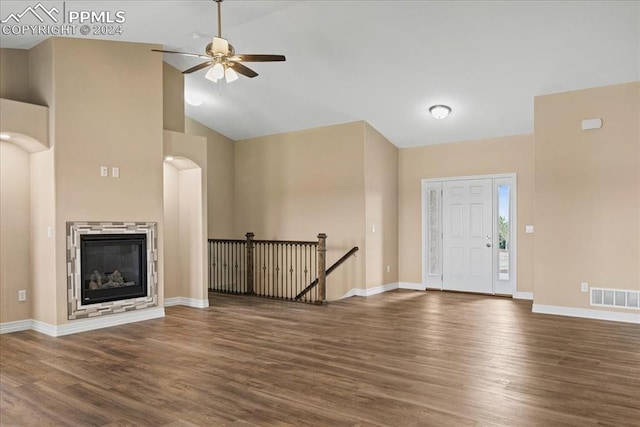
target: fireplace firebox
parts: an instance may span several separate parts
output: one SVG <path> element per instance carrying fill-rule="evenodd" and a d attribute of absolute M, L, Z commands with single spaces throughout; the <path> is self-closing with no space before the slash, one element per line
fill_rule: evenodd
<path fill-rule="evenodd" d="M 81 270 L 81 300 L 83 305 L 113 301 L 124 299 L 143 297 L 147 295 L 146 240 L 146 234 L 87 234 L 80 237 Z"/>

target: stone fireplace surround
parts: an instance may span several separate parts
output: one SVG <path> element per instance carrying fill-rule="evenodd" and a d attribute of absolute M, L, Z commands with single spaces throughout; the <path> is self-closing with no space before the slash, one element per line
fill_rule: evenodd
<path fill-rule="evenodd" d="M 66 253 L 67 261 L 67 280 L 68 320 L 74 320 L 127 312 L 158 306 L 158 284 L 157 267 L 158 261 L 157 224 L 150 222 L 67 222 L 67 249 Z M 81 236 L 87 234 L 145 234 L 147 245 L 147 296 L 92 304 L 82 304 L 81 293 L 80 245 L 81 241 Z"/>

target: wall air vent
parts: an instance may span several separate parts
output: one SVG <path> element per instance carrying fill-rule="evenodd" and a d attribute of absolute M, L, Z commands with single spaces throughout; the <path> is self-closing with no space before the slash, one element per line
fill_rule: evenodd
<path fill-rule="evenodd" d="M 595 306 L 599 306 L 640 310 L 640 291 L 624 290 L 619 289 L 599 288 L 592 287 L 590 295 L 590 305 Z"/>

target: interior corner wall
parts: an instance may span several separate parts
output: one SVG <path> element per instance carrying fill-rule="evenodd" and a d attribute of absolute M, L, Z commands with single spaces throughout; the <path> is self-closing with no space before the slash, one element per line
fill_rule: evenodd
<path fill-rule="evenodd" d="M 534 105 L 535 163 L 535 287 L 534 304 L 587 309 L 598 309 L 589 305 L 589 293 L 581 292 L 581 282 L 587 282 L 590 286 L 634 290 L 640 290 L 640 82 L 629 83 L 536 97 Z M 603 128 L 587 131 L 581 130 L 581 121 L 590 118 L 603 118 Z"/>
<path fill-rule="evenodd" d="M 165 62 L 163 62 L 163 129 L 179 132 L 185 132 L 184 90 L 184 78 L 182 73 L 178 70 Z M 155 53 L 161 57 L 163 55 Z"/>
<path fill-rule="evenodd" d="M 29 83 L 29 51 L 24 49 L 20 49 L 0 48 L 0 98 L 9 99 L 24 102 L 30 102 Z"/>
<path fill-rule="evenodd" d="M 318 233 L 327 233 L 327 268 L 354 246 L 360 247 L 361 251 L 356 258 L 351 258 L 327 278 L 327 299 L 334 300 L 339 298 L 352 288 L 361 288 L 365 286 L 365 243 L 364 122 L 350 123 L 244 140 L 235 142 L 235 201 L 234 206 L 235 228 L 235 238 L 243 238 L 246 232 L 255 232 L 256 239 L 299 240 L 316 240 Z"/>
<path fill-rule="evenodd" d="M 207 217 L 208 238 L 234 238 L 233 226 L 234 218 L 234 141 L 190 118 L 185 119 L 185 132 L 189 134 L 205 137 L 207 141 L 206 161 L 207 201 L 208 206 Z"/>
<path fill-rule="evenodd" d="M 365 143 L 364 147 L 365 169 L 365 196 L 366 248 L 366 287 L 370 288 L 398 282 L 398 149 L 382 135 L 369 125 L 365 123 Z"/>
<path fill-rule="evenodd" d="M 150 51 L 158 45 L 70 38 L 53 38 L 48 41 L 53 42 L 54 110 L 53 128 L 55 144 L 55 209 L 57 324 L 67 323 L 66 223 L 70 221 L 127 221 L 156 222 L 158 227 L 158 259 L 163 260 L 163 93 L 162 56 Z M 158 297 L 162 305 L 164 288 L 163 263 L 158 264 Z M 109 177 L 100 177 L 100 166 L 108 166 Z M 113 178 L 111 167 L 119 167 L 119 178 Z M 144 77 L 132 79 L 132 75 Z"/>
<path fill-rule="evenodd" d="M 423 146 L 400 149 L 399 164 L 399 243 L 400 281 L 422 284 L 422 200 L 421 179 L 427 179 L 507 173 L 517 173 L 517 222 L 518 226 L 517 239 L 517 291 L 522 292 L 533 292 L 533 235 L 524 233 L 524 224 L 533 224 L 534 186 L 534 172 L 533 135 L 519 135 L 480 140 Z"/>
<path fill-rule="evenodd" d="M 30 178 L 29 153 L 12 143 L 0 141 L 0 323 L 31 319 L 32 291 L 30 273 Z M 18 290 L 26 290 L 27 301 L 18 302 Z"/>
<path fill-rule="evenodd" d="M 48 39 L 28 50 L 28 72 L 29 102 L 49 107 L 49 150 L 30 154 L 30 167 L 31 261 L 32 294 L 30 299 L 32 306 L 32 319 L 52 325 L 57 323 L 57 305 L 50 302 L 66 297 L 66 289 L 58 291 L 56 280 L 58 269 L 66 270 L 64 264 L 60 266 L 56 264 L 56 241 L 55 168 L 54 164 L 55 144 L 55 111 L 53 39 Z"/>

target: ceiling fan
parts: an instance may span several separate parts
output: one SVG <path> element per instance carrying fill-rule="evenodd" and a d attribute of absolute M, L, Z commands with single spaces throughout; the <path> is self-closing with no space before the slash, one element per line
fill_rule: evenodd
<path fill-rule="evenodd" d="M 201 58 L 207 60 L 182 72 L 184 74 L 189 74 L 207 67 L 211 67 L 204 77 L 210 80 L 216 82 L 224 78 L 228 83 L 238 79 L 238 73 L 251 78 L 258 76 L 258 73 L 242 64 L 240 62 L 261 62 L 286 61 L 285 55 L 259 54 L 236 54 L 233 46 L 224 38 L 222 38 L 221 23 L 221 2 L 224 0 L 214 0 L 217 4 L 218 32 L 214 39 L 205 47 L 205 54 L 199 54 L 153 49 L 151 51 Z"/>

